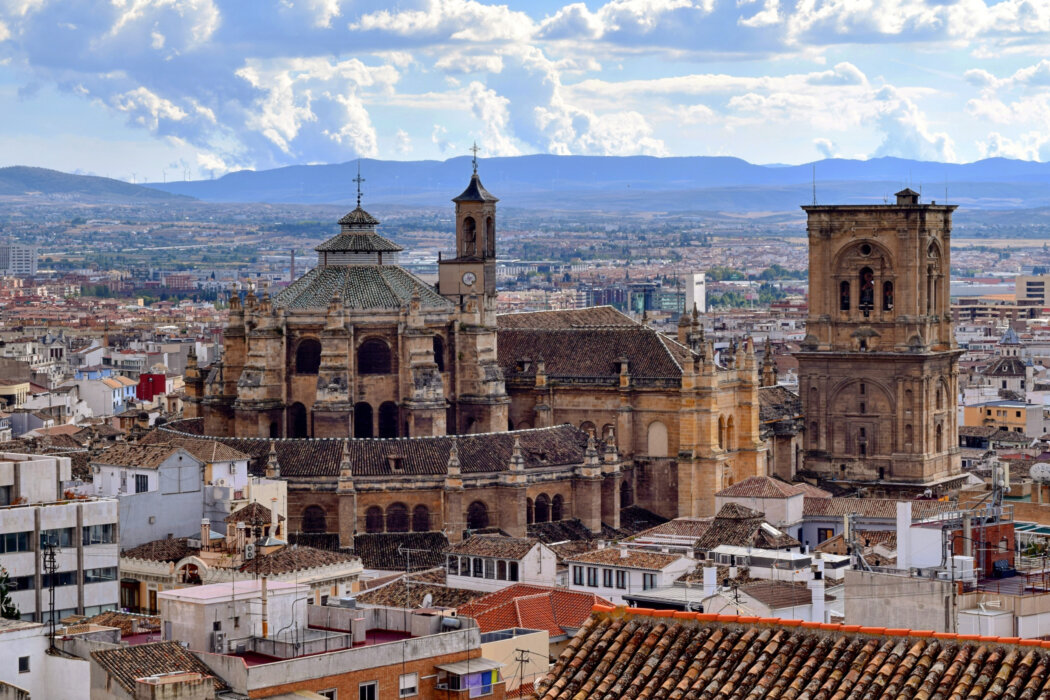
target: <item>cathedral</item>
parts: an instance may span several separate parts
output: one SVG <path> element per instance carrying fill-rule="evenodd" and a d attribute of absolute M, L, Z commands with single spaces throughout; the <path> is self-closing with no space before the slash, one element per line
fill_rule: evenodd
<path fill-rule="evenodd" d="M 339 221 L 340 232 L 317 247 L 317 266 L 279 292 L 232 296 L 222 358 L 208 367 L 188 366 L 185 418 L 161 428 L 167 439 L 217 438 L 253 456 L 252 468 L 289 481 L 289 532 L 336 535 L 345 547 L 357 533 L 443 531 L 455 541 L 466 532 L 492 527 L 521 536 L 532 523 L 576 519 L 592 532 L 619 528 L 622 509 L 635 505 L 666 517 L 713 515 L 715 491 L 771 469 L 759 413 L 761 377 L 753 345 L 747 338 L 717 352 L 695 313 L 682 315 L 676 336 L 664 334 L 609 307 L 496 315 L 497 198 L 483 187 L 476 168 L 455 203 L 455 256 L 440 259 L 436 287 L 397 265 L 402 248 L 379 234 L 379 222 L 358 206 Z"/>

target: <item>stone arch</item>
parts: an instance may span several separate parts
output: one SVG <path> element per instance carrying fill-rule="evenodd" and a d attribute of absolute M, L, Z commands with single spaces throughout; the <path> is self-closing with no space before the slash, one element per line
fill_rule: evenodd
<path fill-rule="evenodd" d="M 407 506 L 404 503 L 396 502 L 389 505 L 386 510 L 386 532 L 408 532 L 410 528 L 410 520 Z"/>
<path fill-rule="evenodd" d="M 726 421 L 726 450 L 732 450 L 736 449 L 735 421 L 733 416 L 731 414 Z"/>
<path fill-rule="evenodd" d="M 531 498 L 527 497 L 526 500 L 526 524 L 534 524 L 534 503 Z"/>
<path fill-rule="evenodd" d="M 858 271 L 858 308 L 862 310 L 870 310 L 874 308 L 875 302 L 875 273 L 871 266 L 865 265 Z"/>
<path fill-rule="evenodd" d="M 494 218 L 490 216 L 485 219 L 485 229 L 486 255 L 489 257 L 495 257 L 495 233 Z"/>
<path fill-rule="evenodd" d="M 657 420 L 649 424 L 647 432 L 647 452 L 650 457 L 668 457 L 668 435 L 666 426 L 662 422 Z"/>
<path fill-rule="evenodd" d="M 533 520 L 537 523 L 545 523 L 550 521 L 550 507 L 551 505 L 550 498 L 546 493 L 542 493 L 536 497 L 534 505 L 535 512 Z"/>
<path fill-rule="evenodd" d="M 626 479 L 621 482 L 620 491 L 620 508 L 625 508 L 634 504 L 634 496 L 633 489 L 630 482 Z"/>
<path fill-rule="evenodd" d="M 596 431 L 596 426 L 593 422 L 589 421 L 585 421 L 580 424 L 580 430 L 593 436 L 597 438 L 599 437 Z"/>
<path fill-rule="evenodd" d="M 354 405 L 353 411 L 354 433 L 354 438 L 369 438 L 373 437 L 373 410 L 370 404 L 366 402 L 359 402 Z"/>
<path fill-rule="evenodd" d="M 531 422 L 526 421 L 520 421 L 515 428 L 515 430 L 527 430 L 532 428 Z"/>
<path fill-rule="evenodd" d="M 380 533 L 384 531 L 384 527 L 385 519 L 383 509 L 376 504 L 367 508 L 365 515 L 365 529 L 366 533 Z"/>
<path fill-rule="evenodd" d="M 399 410 L 397 404 L 390 401 L 380 404 L 378 412 L 378 436 L 381 438 L 394 438 L 398 436 L 398 420 Z"/>
<path fill-rule="evenodd" d="M 551 505 L 551 521 L 554 522 L 561 521 L 564 517 L 564 499 L 561 494 L 557 494 L 552 498 Z"/>
<path fill-rule="evenodd" d="M 318 374 L 321 361 L 322 346 L 318 340 L 313 338 L 304 338 L 297 343 L 295 354 L 295 370 L 296 374 L 314 375 Z"/>
<path fill-rule="evenodd" d="M 842 278 L 856 278 L 860 267 L 870 266 L 876 274 L 884 277 L 892 276 L 894 268 L 894 259 L 888 248 L 876 241 L 863 239 L 852 242 L 841 249 L 834 258 L 832 269 Z"/>
<path fill-rule="evenodd" d="M 841 415 L 857 412 L 858 401 L 864 400 L 866 408 L 866 413 L 884 416 L 894 412 L 896 404 L 892 393 L 881 382 L 870 379 L 851 378 L 843 380 L 834 387 L 830 393 L 829 407 L 832 415 Z M 863 399 L 860 386 L 864 384 Z"/>
<path fill-rule="evenodd" d="M 443 337 L 439 335 L 435 335 L 432 342 L 434 359 L 439 372 L 445 372 L 445 343 Z"/>
<path fill-rule="evenodd" d="M 357 373 L 361 375 L 390 374 L 392 370 L 392 361 L 390 345 L 384 340 L 379 338 L 370 338 L 361 343 L 357 350 Z"/>
<path fill-rule="evenodd" d="M 305 533 L 327 533 L 326 511 L 321 507 L 317 505 L 309 505 L 302 512 L 300 530 Z"/>
<path fill-rule="evenodd" d="M 463 234 L 462 239 L 463 249 L 460 253 L 464 256 L 477 256 L 477 227 L 475 219 L 470 216 L 463 218 L 462 227 Z"/>
<path fill-rule="evenodd" d="M 719 416 L 718 423 L 718 445 L 719 449 L 726 449 L 727 443 L 727 437 L 726 420 L 724 416 Z"/>
<path fill-rule="evenodd" d="M 308 416 L 306 407 L 300 402 L 295 402 L 289 408 L 289 421 L 291 425 L 291 436 L 294 438 L 309 438 Z"/>
<path fill-rule="evenodd" d="M 414 507 L 412 515 L 412 530 L 415 532 L 425 532 L 431 530 L 430 515 L 430 509 L 425 505 L 419 504 Z"/>
<path fill-rule="evenodd" d="M 483 529 L 489 527 L 489 517 L 487 505 L 481 501 L 474 501 L 468 507 L 466 520 L 467 528 L 472 530 Z"/>

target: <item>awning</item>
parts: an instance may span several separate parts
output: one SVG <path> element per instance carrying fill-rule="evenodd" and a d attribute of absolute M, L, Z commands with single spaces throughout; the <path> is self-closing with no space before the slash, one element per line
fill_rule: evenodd
<path fill-rule="evenodd" d="M 475 658 L 468 661 L 463 661 L 447 664 L 437 665 L 436 668 L 456 675 L 463 676 L 472 673 L 500 669 L 504 664 L 496 661 L 484 658 Z"/>

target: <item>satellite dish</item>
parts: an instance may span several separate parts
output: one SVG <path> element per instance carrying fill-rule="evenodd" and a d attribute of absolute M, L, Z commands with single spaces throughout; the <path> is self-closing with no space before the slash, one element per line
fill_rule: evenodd
<path fill-rule="evenodd" d="M 1030 476 L 1034 482 L 1050 482 L 1050 463 L 1040 462 L 1032 465 L 1030 469 Z"/>
<path fill-rule="evenodd" d="M 421 604 L 421 608 L 430 608 L 432 605 L 432 595 L 428 592 L 424 597 Z"/>

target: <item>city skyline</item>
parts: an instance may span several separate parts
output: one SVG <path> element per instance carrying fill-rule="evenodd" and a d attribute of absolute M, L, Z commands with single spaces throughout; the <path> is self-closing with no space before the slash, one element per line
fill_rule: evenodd
<path fill-rule="evenodd" d="M 0 137 L 1 165 L 25 164 L 145 181 L 208 177 L 243 168 L 263 169 L 298 163 L 342 162 L 359 156 L 409 160 L 442 159 L 461 154 L 477 139 L 487 156 L 534 153 L 688 155 L 734 155 L 756 163 L 802 163 L 826 157 L 868 158 L 886 155 L 963 163 L 990 156 L 1050 160 L 1050 137 L 1039 132 L 1050 114 L 1050 61 L 1037 59 L 1050 41 L 1050 5 L 1019 0 L 936 2 L 755 1 L 619 0 L 586 3 L 454 0 L 420 0 L 397 5 L 320 0 L 263 7 L 217 0 L 57 4 L 43 0 L 12 0 L 0 5 L 0 102 L 8 119 Z"/>

